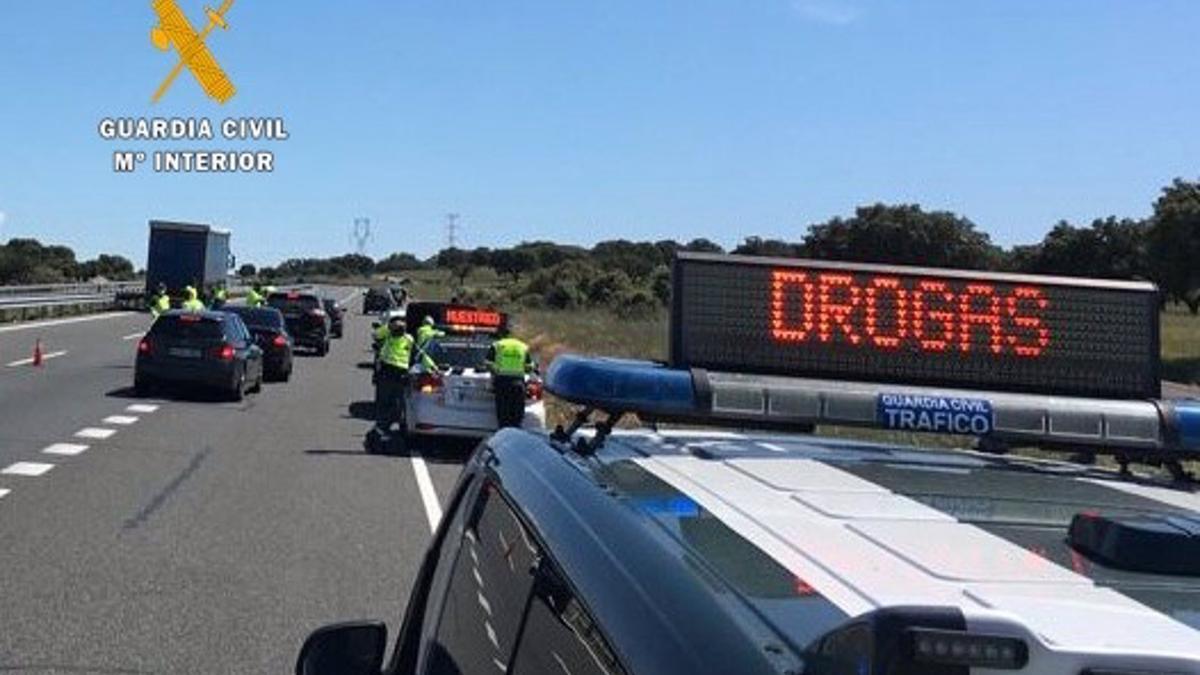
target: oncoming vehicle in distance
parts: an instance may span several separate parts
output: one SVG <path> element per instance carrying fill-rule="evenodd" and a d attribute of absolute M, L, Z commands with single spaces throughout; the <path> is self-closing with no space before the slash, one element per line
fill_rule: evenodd
<path fill-rule="evenodd" d="M 376 314 L 397 307 L 392 295 L 390 289 L 386 287 L 373 287 L 365 291 L 363 302 L 363 315 Z"/>
<path fill-rule="evenodd" d="M 491 375 L 485 364 L 485 359 L 493 338 L 487 334 L 453 334 L 432 338 L 424 349 L 425 354 L 436 366 L 431 368 L 420 355 L 411 370 L 410 391 L 407 398 L 406 431 L 411 435 L 470 437 L 485 437 L 496 431 L 498 427 Z M 542 397 L 542 383 L 539 375 L 531 374 L 526 377 L 526 402 L 522 427 L 541 430 L 545 425 L 545 409 Z"/>
<path fill-rule="evenodd" d="M 332 298 L 326 296 L 321 298 L 323 307 L 330 319 L 330 333 L 333 338 L 342 338 L 344 329 L 344 309 Z"/>
<path fill-rule="evenodd" d="M 260 391 L 264 376 L 262 351 L 241 319 L 235 314 L 214 311 L 196 312 L 173 310 L 158 317 L 147 333 L 138 343 L 135 367 L 134 386 L 138 395 L 144 395 L 161 385 L 200 387 L 223 391 L 231 400 L 241 400 L 246 391 Z"/>
<path fill-rule="evenodd" d="M 237 315 L 242 319 L 254 338 L 256 343 L 263 351 L 264 370 L 266 378 L 278 381 L 289 381 L 293 368 L 293 341 L 287 330 L 282 313 L 271 307 L 260 307 L 256 308 L 240 305 L 225 305 L 221 311 Z"/>
<path fill-rule="evenodd" d="M 1032 675 L 1200 672 L 1200 497 L 1177 464 L 1200 458 L 1200 401 L 1172 401 L 1144 395 L 1157 385 L 1157 289 L 1147 284 L 712 256 L 680 256 L 674 268 L 669 357 L 666 363 L 562 356 L 546 372 L 546 390 L 577 409 L 573 422 L 548 434 L 508 428 L 483 441 L 463 470 L 418 574 L 390 662 L 385 667 L 386 629 L 380 622 L 342 623 L 314 632 L 301 650 L 296 673 L 464 673 L 878 675 L 999 673 Z M 953 434 L 963 443 L 985 438 L 996 453 L 873 442 L 793 432 L 818 425 Z M 1174 466 L 1178 480 L 999 452 L 1008 445 L 1111 454 L 1119 460 Z M 944 349 L 894 350 L 880 337 L 946 341 Z M 653 427 L 619 428 L 629 414 Z M 808 281 L 840 289 L 806 293 Z M 1008 312 L 1002 297 L 1025 297 Z M 1037 355 L 1014 352 L 1033 343 Z M 815 302 L 826 309 L 824 331 Z"/>
<path fill-rule="evenodd" d="M 321 357 L 328 353 L 330 344 L 331 320 L 324 308 L 320 297 L 316 294 L 296 291 L 271 292 L 267 298 L 268 306 L 278 309 L 283 315 L 289 333 L 292 337 L 296 346 L 312 350 Z"/>

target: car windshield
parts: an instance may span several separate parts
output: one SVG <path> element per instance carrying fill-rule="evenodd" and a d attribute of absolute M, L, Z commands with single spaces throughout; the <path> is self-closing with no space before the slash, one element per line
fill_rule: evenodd
<path fill-rule="evenodd" d="M 252 308 L 246 307 L 227 308 L 227 312 L 239 315 L 250 330 L 278 330 L 283 328 L 283 318 L 280 312 L 275 309 Z"/>
<path fill-rule="evenodd" d="M 450 339 L 438 340 L 434 339 L 426 347 L 426 351 L 431 358 L 441 366 L 454 368 L 475 369 L 479 370 L 483 368 L 489 345 L 487 341 Z"/>
<path fill-rule="evenodd" d="M 178 339 L 218 339 L 223 337 L 224 333 L 222 323 L 214 319 L 189 316 L 165 316 L 156 320 L 148 334 L 155 338 Z"/>

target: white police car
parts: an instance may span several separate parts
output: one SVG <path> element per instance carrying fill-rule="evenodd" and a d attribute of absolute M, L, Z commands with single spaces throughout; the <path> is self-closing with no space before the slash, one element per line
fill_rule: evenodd
<path fill-rule="evenodd" d="M 571 673 L 856 674 L 1200 674 L 1200 499 L 1182 464 L 1200 457 L 1200 402 L 1168 402 L 1157 398 L 1157 306 L 1149 285 L 709 256 L 683 256 L 676 262 L 669 364 L 566 356 L 555 360 L 546 376 L 546 390 L 580 407 L 575 423 L 548 435 L 507 429 L 486 440 L 468 462 L 418 576 L 390 663 L 383 665 L 387 631 L 374 622 L 338 624 L 313 633 L 301 652 L 296 673 Z M 950 434 L 987 439 L 993 451 L 1012 444 L 1112 454 L 1123 463 L 1150 462 L 1172 466 L 1177 483 L 1062 462 L 1012 455 L 844 440 L 789 431 L 827 424 Z M 631 413 L 656 429 L 620 430 L 614 424 Z"/>

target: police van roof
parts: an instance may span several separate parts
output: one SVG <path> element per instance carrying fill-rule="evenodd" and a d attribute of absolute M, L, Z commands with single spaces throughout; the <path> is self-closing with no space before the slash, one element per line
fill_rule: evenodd
<path fill-rule="evenodd" d="M 553 554 L 582 561 L 571 577 L 605 597 L 590 609 L 628 623 L 631 606 L 609 607 L 616 586 L 658 611 L 681 646 L 707 639 L 737 653 L 736 644 L 778 645 L 770 667 L 719 659 L 697 648 L 697 672 L 787 672 L 825 637 L 866 616 L 900 607 L 958 612 L 968 633 L 1017 637 L 1026 648 L 1029 673 L 1085 672 L 1085 668 L 1200 673 L 1200 577 L 1145 571 L 1085 553 L 1072 544 L 1071 527 L 1081 518 L 1097 517 L 1119 522 L 1173 522 L 1200 532 L 1200 495 L 1151 482 L 1120 479 L 1114 472 L 1059 462 L 789 434 L 677 429 L 615 431 L 592 456 L 570 453 L 569 445 L 592 434 L 563 442 L 526 432 L 502 432 L 491 444 L 501 452 L 496 470 L 526 493 L 515 500 L 535 523 L 553 529 L 562 521 L 581 522 L 620 569 L 621 583 L 607 573 L 598 578 L 577 533 L 548 536 Z M 704 633 L 727 621 L 720 640 Z M 720 616 L 690 617 L 700 607 Z M 639 622 L 637 630 L 656 630 Z"/>

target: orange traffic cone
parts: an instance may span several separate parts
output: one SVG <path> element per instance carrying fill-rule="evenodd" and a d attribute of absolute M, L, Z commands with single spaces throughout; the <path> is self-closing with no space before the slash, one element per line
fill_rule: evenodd
<path fill-rule="evenodd" d="M 35 342 L 32 358 L 32 365 L 35 367 L 41 367 L 43 364 L 43 352 L 40 337 Z"/>

